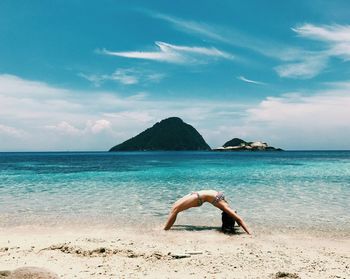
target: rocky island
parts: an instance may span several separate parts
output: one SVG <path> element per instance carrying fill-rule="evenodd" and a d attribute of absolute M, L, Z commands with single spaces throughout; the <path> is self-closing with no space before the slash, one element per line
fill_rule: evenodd
<path fill-rule="evenodd" d="M 268 145 L 269 144 L 259 141 L 251 142 L 247 142 L 241 139 L 237 138 L 233 138 L 233 139 L 227 142 L 221 147 L 219 147 L 212 150 L 217 151 L 283 151 L 282 149 L 273 147 Z"/>
<path fill-rule="evenodd" d="M 190 125 L 186 123 L 181 119 L 177 117 L 170 117 L 154 124 L 152 127 L 147 129 L 136 136 L 129 139 L 111 148 L 109 151 L 181 151 L 208 150 L 212 150 L 196 129 Z"/>

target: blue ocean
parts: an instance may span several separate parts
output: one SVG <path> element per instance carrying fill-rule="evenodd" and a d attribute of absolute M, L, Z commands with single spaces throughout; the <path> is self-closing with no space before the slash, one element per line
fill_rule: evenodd
<path fill-rule="evenodd" d="M 118 153 L 100 152 L 74 152 L 0 153 L 0 227 L 24 225 L 62 225 L 66 224 L 128 226 L 150 227 L 159 226 L 164 223 L 173 202 L 192 191 L 203 189 L 214 189 L 224 191 L 229 203 L 246 221 L 254 230 L 297 230 L 330 231 L 347 234 L 350 230 L 350 151 L 287 151 L 283 152 L 122 152 Z M 219 210 L 209 204 L 205 204 L 201 207 L 194 208 L 180 214 L 176 223 L 194 226 L 221 226 L 221 216 Z"/>

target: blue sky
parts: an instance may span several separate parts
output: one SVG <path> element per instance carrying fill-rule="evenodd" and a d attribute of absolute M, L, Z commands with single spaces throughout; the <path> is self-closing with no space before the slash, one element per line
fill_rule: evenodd
<path fill-rule="evenodd" d="M 350 108 L 350 36 L 349 1 L 200 1 L 171 1 L 29 1 L 5 0 L 0 2 L 0 151 L 69 150 L 104 150 L 133 136 L 162 119 L 172 116 L 178 116 L 195 127 L 213 148 L 234 137 L 240 137 L 248 141 L 261 140 L 286 149 L 350 149 Z"/>

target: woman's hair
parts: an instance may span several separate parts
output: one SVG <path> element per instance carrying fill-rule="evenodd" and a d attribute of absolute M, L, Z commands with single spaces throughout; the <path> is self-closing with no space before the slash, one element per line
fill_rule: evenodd
<path fill-rule="evenodd" d="M 234 228 L 235 222 L 234 218 L 233 218 L 226 213 L 224 210 L 222 213 L 222 231 L 225 233 L 233 233 L 235 232 Z"/>

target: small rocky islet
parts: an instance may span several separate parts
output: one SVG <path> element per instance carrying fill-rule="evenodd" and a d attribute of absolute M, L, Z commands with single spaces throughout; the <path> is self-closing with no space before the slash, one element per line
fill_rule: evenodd
<path fill-rule="evenodd" d="M 235 138 L 227 142 L 221 147 L 219 147 L 212 150 L 217 151 L 284 151 L 280 148 L 276 148 L 268 145 L 267 143 L 259 141 L 251 142 L 247 142 L 243 140 L 238 138 Z"/>

